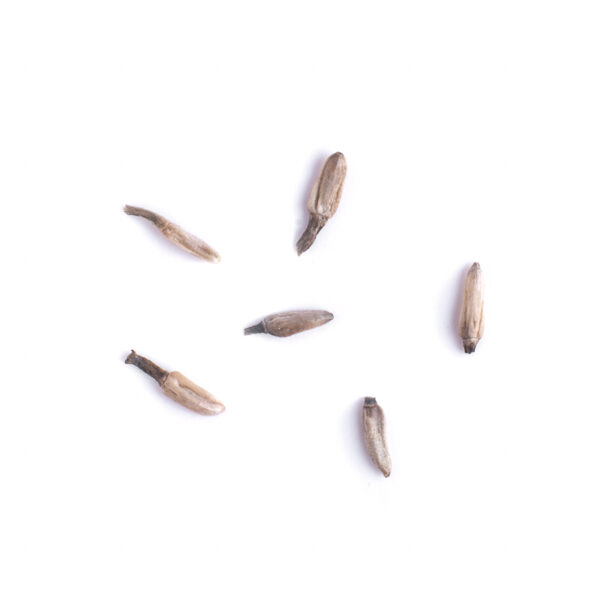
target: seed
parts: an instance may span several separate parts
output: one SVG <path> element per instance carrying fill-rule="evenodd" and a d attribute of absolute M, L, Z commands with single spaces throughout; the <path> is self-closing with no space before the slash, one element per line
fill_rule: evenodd
<path fill-rule="evenodd" d="M 169 373 L 151 361 L 132 350 L 125 362 L 136 366 L 156 380 L 165 394 L 180 404 L 194 411 L 204 415 L 215 415 L 225 411 L 225 406 L 204 389 L 198 386 L 180 373 L 175 371 Z"/>
<path fill-rule="evenodd" d="M 389 477 L 391 470 L 391 459 L 387 447 L 385 437 L 385 422 L 384 413 L 374 397 L 366 397 L 364 401 L 362 418 L 363 432 L 366 447 L 369 455 L 375 464 L 384 475 L 385 477 Z"/>
<path fill-rule="evenodd" d="M 475 262 L 468 271 L 465 284 L 464 294 L 462 308 L 459 321 L 458 332 L 462 340 L 465 353 L 473 353 L 484 332 L 483 295 L 483 281 L 481 268 L 479 263 Z"/>
<path fill-rule="evenodd" d="M 266 317 L 259 323 L 244 330 L 245 335 L 260 333 L 265 333 L 279 337 L 286 337 L 307 330 L 323 325 L 333 319 L 333 314 L 327 311 L 321 310 L 298 310 L 273 314 Z"/>
<path fill-rule="evenodd" d="M 206 243 L 193 235 L 186 232 L 178 226 L 159 215 L 151 211 L 145 209 L 126 205 L 124 208 L 124 212 L 129 215 L 138 216 L 145 218 L 154 224 L 159 230 L 166 237 L 176 245 L 186 251 L 196 256 L 217 264 L 220 260 L 219 254 Z"/>
<path fill-rule="evenodd" d="M 297 243 L 297 251 L 299 255 L 308 250 L 315 240 L 319 232 L 336 211 L 340 200 L 347 169 L 346 161 L 343 153 L 337 152 L 327 159 L 313 187 L 308 201 L 309 221 L 306 229 Z"/>

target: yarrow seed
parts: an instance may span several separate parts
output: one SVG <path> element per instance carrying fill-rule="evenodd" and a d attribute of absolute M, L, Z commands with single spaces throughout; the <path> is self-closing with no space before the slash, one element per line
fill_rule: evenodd
<path fill-rule="evenodd" d="M 177 371 L 168 372 L 151 361 L 132 350 L 124 363 L 134 365 L 156 380 L 165 394 L 170 398 L 189 409 L 204 415 L 215 415 L 225 411 L 225 406 L 205 390 L 194 383 Z"/>
<path fill-rule="evenodd" d="M 327 222 L 336 212 L 341 196 L 347 169 L 346 161 L 343 153 L 337 152 L 327 159 L 313 187 L 308 201 L 309 221 L 306 229 L 297 243 L 297 250 L 298 256 L 308 250 L 315 240 L 317 235 Z"/>
<path fill-rule="evenodd" d="M 186 251 L 196 256 L 214 263 L 220 262 L 220 257 L 218 253 L 206 243 L 195 236 L 185 231 L 178 226 L 154 212 L 141 208 L 128 205 L 124 207 L 124 212 L 129 215 L 138 216 L 145 218 L 154 224 L 162 234 L 176 245 Z"/>
<path fill-rule="evenodd" d="M 483 280 L 481 268 L 479 263 L 475 262 L 468 271 L 465 284 L 462 308 L 459 321 L 458 330 L 460 336 L 462 340 L 465 353 L 473 353 L 484 332 L 483 295 Z"/>
<path fill-rule="evenodd" d="M 391 458 L 386 444 L 385 433 L 385 419 L 383 411 L 374 397 L 366 397 L 364 401 L 362 415 L 363 436 L 368 454 L 372 460 L 385 477 L 389 477 L 391 470 Z"/>
<path fill-rule="evenodd" d="M 265 333 L 279 337 L 285 337 L 320 326 L 328 322 L 334 318 L 333 314 L 327 311 L 321 310 L 298 310 L 273 314 L 266 317 L 259 323 L 244 330 L 245 335 L 260 333 Z"/>

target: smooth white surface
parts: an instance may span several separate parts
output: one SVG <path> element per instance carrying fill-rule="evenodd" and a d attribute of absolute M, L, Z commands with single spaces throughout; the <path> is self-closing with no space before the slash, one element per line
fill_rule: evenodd
<path fill-rule="evenodd" d="M 598 311 L 598 205 L 600 190 L 600 6 L 592 1 L 228 2 L 18 2 L 0 6 L 0 196 L 2 204 L 2 399 L 0 403 L 0 597 L 8 599 L 252 598 L 499 599 L 597 599 L 600 595 Z M 348 176 L 340 207 L 307 254 L 298 259 L 293 248 L 308 218 L 304 207 L 316 173 L 327 154 L 340 150 L 348 157 Z M 123 361 L 130 348 L 188 376 L 227 404 L 225 414 L 209 419 L 184 410 L 163 396 L 154 382 Z M 462 277 L 473 260 L 480 261 L 486 280 L 486 333 L 474 355 L 464 356 L 455 332 Z M 126 203 L 152 208 L 215 246 L 224 259 L 220 265 L 205 264 L 169 245 L 144 222 L 121 212 Z M 394 472 L 387 481 L 368 463 L 359 434 L 361 398 L 375 394 L 387 415 Z M 336 314 L 333 323 L 289 339 L 241 335 L 244 328 L 272 311 L 320 307 Z"/>

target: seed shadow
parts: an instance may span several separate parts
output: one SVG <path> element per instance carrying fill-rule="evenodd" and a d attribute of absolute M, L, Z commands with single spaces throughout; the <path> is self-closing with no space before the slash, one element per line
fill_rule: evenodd
<path fill-rule="evenodd" d="M 462 269 L 459 276 L 455 278 L 454 302 L 452 307 L 452 311 L 448 318 L 449 319 L 448 328 L 449 334 L 452 338 L 455 347 L 462 353 L 464 353 L 463 345 L 457 330 L 461 311 L 464 292 L 464 288 L 468 271 L 472 264 L 471 262 Z"/>
<path fill-rule="evenodd" d="M 309 220 L 307 205 L 312 188 L 320 173 L 321 169 L 329 154 L 322 152 L 315 159 L 307 177 L 305 185 L 301 193 L 298 197 L 298 204 L 300 213 L 300 217 L 297 221 L 298 225 L 297 224 L 295 239 L 293 243 L 295 251 L 297 242 L 305 230 Z"/>

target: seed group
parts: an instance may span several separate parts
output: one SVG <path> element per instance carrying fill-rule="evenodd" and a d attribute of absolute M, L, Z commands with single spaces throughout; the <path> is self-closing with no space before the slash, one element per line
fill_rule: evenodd
<path fill-rule="evenodd" d="M 297 243 L 298 256 L 310 248 L 320 231 L 337 210 L 341 197 L 347 170 L 346 160 L 342 153 L 337 152 L 326 160 L 317 179 L 314 183 L 308 202 L 309 221 L 305 230 Z M 208 392 L 176 371 L 169 372 L 132 350 L 124 362 L 134 365 L 156 380 L 165 395 L 189 409 L 204 415 L 217 415 L 225 410 L 225 406 Z M 479 263 L 474 263 L 467 274 L 461 311 L 458 326 L 458 332 L 466 353 L 473 353 L 483 334 L 484 325 L 483 308 L 483 280 Z M 296 310 L 272 314 L 244 330 L 245 335 L 264 333 L 279 337 L 286 337 L 324 325 L 333 319 L 333 313 L 323 310 Z M 385 477 L 389 477 L 391 470 L 391 459 L 385 436 L 385 419 L 382 409 L 374 397 L 365 397 L 362 409 L 362 431 L 366 450 L 373 462 Z M 128 215 L 139 216 L 149 221 L 169 240 L 184 250 L 198 257 L 215 263 L 220 261 L 220 255 L 203 241 L 158 214 L 143 208 L 125 206 L 124 210 Z"/>

